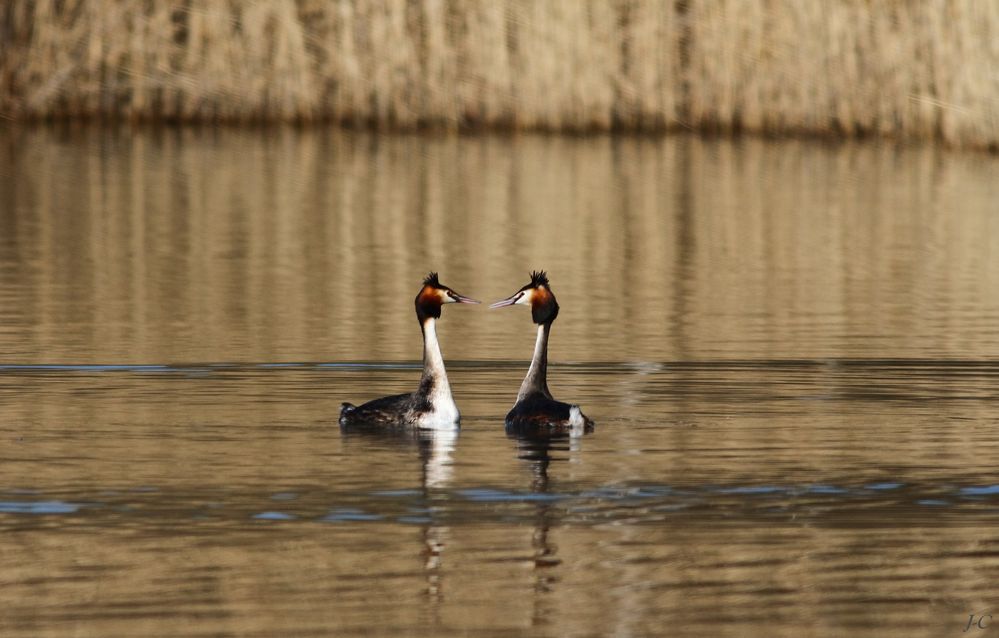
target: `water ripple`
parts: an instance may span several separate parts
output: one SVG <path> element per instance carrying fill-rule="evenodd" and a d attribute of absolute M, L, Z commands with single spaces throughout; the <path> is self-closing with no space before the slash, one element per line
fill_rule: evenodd
<path fill-rule="evenodd" d="M 999 486 L 910 485 L 892 481 L 855 486 L 826 484 L 790 485 L 609 485 L 571 491 L 523 491 L 484 486 L 432 491 L 428 494 L 417 490 L 382 490 L 363 493 L 310 492 L 298 493 L 281 492 L 259 496 L 237 493 L 216 502 L 196 495 L 141 492 L 155 498 L 134 504 L 135 491 L 100 490 L 98 499 L 79 493 L 75 502 L 52 498 L 0 501 L 0 513 L 12 517 L 42 514 L 74 514 L 97 518 L 112 516 L 118 521 L 147 519 L 151 523 L 163 522 L 162 514 L 188 510 L 193 520 L 238 520 L 247 510 L 253 519 L 277 521 L 365 522 L 389 520 L 409 524 L 431 521 L 471 524 L 522 517 L 525 522 L 533 521 L 533 508 L 543 508 L 551 515 L 580 523 L 635 522 L 660 520 L 664 513 L 686 511 L 690 518 L 722 515 L 732 520 L 780 516 L 832 522 L 861 512 L 868 517 L 878 512 L 894 516 L 922 507 L 933 506 L 955 514 L 995 516 L 999 502 Z M 293 507 L 280 511 L 260 507 L 277 499 Z"/>

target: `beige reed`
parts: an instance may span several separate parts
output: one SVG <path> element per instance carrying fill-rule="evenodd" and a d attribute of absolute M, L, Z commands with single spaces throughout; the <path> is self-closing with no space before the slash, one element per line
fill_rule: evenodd
<path fill-rule="evenodd" d="M 24 119 L 76 117 L 184 121 L 331 121 L 388 128 L 440 127 L 449 129 L 491 127 L 561 131 L 703 129 L 854 136 L 872 134 L 903 138 L 935 138 L 960 147 L 999 148 L 999 2 L 985 0 L 329 0 L 9 0 L 0 7 L 0 117 Z"/>

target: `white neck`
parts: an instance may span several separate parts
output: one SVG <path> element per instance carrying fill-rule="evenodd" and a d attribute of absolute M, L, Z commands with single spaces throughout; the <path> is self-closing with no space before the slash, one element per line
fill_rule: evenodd
<path fill-rule="evenodd" d="M 439 383 L 443 382 L 443 386 L 447 387 L 447 373 L 444 369 L 444 357 L 441 353 L 441 347 L 437 340 L 437 331 L 436 320 L 431 317 L 423 322 L 423 372 L 424 376 L 431 376 Z"/>
<path fill-rule="evenodd" d="M 546 380 L 547 362 L 547 346 L 549 325 L 539 325 L 537 338 L 530 368 L 520 388 L 517 401 L 520 401 L 533 392 L 540 392 L 551 399 Z"/>
<path fill-rule="evenodd" d="M 427 318 L 423 324 L 424 343 L 423 376 L 434 378 L 434 389 L 433 394 L 436 399 L 446 398 L 451 400 L 451 393 L 441 352 L 437 337 L 434 318 Z"/>

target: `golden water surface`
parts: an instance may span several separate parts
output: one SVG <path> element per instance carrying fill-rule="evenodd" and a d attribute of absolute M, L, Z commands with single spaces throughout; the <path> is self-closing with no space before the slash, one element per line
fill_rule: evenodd
<path fill-rule="evenodd" d="M 962 636 L 970 616 L 999 611 L 999 158 L 927 147 L 699 138 L 399 137 L 321 130 L 5 128 L 0 140 L 0 636 L 530 635 Z M 547 269 L 562 310 L 552 332 L 550 384 L 557 398 L 578 403 L 597 423 L 595 434 L 541 443 L 507 437 L 502 424 L 532 354 L 534 331 L 526 309 L 447 306 L 438 330 L 463 426 L 458 436 L 363 436 L 340 433 L 338 405 L 416 388 L 422 342 L 411 303 L 427 270 L 460 293 L 490 302 L 511 295 L 537 269 Z"/>

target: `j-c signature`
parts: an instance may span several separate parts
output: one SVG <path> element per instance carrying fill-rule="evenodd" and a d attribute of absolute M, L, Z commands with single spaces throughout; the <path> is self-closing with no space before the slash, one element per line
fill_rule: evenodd
<path fill-rule="evenodd" d="M 992 619 L 992 614 L 984 614 L 976 616 L 977 615 L 973 613 L 969 615 L 969 620 L 963 632 L 967 632 L 974 629 L 985 629 L 990 626 Z"/>

